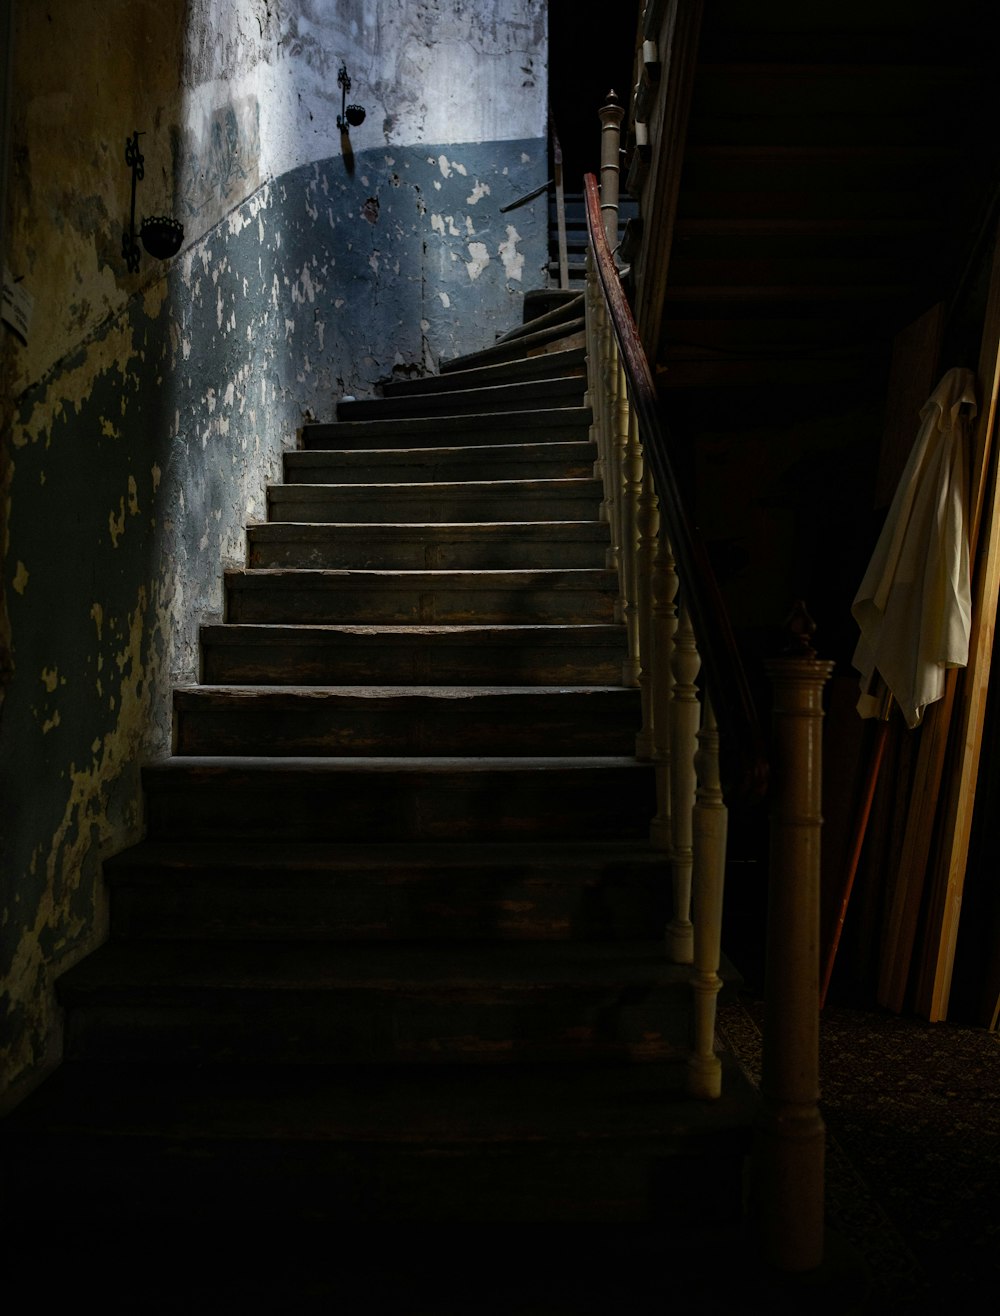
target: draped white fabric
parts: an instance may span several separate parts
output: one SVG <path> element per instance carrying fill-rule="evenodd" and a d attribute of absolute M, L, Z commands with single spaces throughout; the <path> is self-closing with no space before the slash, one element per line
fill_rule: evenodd
<path fill-rule="evenodd" d="M 877 716 L 881 702 L 876 693 L 876 674 L 881 676 L 911 728 L 920 724 L 926 706 L 943 696 L 945 668 L 967 665 L 971 616 L 970 570 L 968 540 L 968 422 L 976 413 L 973 371 L 950 369 L 921 410 L 919 431 L 864 579 L 853 602 L 852 613 L 862 632 L 852 662 L 861 675 L 861 696 L 857 708 L 862 717 Z"/>

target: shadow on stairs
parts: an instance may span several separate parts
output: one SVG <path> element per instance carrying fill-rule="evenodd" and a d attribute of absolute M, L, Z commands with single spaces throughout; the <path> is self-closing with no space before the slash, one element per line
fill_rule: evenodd
<path fill-rule="evenodd" d="M 411 1250 L 415 1268 L 457 1263 L 479 1296 L 463 1311 L 611 1311 L 585 1239 L 653 1247 L 659 1284 L 664 1256 L 737 1235 L 753 1096 L 735 1067 L 721 1102 L 699 1105 L 682 1095 L 689 1015 L 687 973 L 663 958 L 667 863 L 645 840 L 653 804 L 653 766 L 634 757 L 640 695 L 621 684 L 625 645 L 590 439 L 578 306 L 455 364 L 438 377 L 386 384 L 380 400 L 340 403 L 335 423 L 308 425 L 270 497 L 267 523 L 248 526 L 248 568 L 226 573 L 226 620 L 202 628 L 203 683 L 175 691 L 175 755 L 145 770 L 148 839 L 106 864 L 113 919 L 109 943 L 60 978 L 67 1060 L 3 1125 L 4 1218 L 126 1227 L 148 1220 L 390 1224 L 437 1238 Z M 548 1277 L 573 1306 L 538 1306 L 503 1234 L 543 1243 L 562 1270 Z M 509 1305 L 488 1305 L 501 1287 Z"/>

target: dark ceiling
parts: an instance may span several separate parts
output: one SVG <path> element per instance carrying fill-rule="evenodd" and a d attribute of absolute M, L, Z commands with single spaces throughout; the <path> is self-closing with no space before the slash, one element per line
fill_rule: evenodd
<path fill-rule="evenodd" d="M 599 166 L 600 130 L 598 112 L 611 88 L 626 103 L 633 77 L 633 62 L 639 10 L 638 0 L 626 0 L 613 6 L 586 0 L 549 0 L 549 101 L 563 151 L 567 191 L 581 192 L 583 172 L 596 172 Z"/>
<path fill-rule="evenodd" d="M 936 299 L 953 300 L 985 234 L 998 174 L 996 36 L 1000 6 L 959 0 L 951 5 L 920 0 L 841 0 L 825 7 L 793 0 L 710 0 L 705 4 L 658 357 L 678 363 L 691 357 L 747 358 L 815 353 L 856 354 L 874 349 Z"/>

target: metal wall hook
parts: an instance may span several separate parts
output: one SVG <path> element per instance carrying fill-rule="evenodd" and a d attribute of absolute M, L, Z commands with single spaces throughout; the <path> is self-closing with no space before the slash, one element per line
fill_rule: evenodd
<path fill-rule="evenodd" d="M 346 64 L 342 64 L 338 73 L 337 81 L 342 89 L 342 111 L 337 120 L 337 126 L 341 132 L 348 133 L 351 126 L 359 126 L 364 120 L 366 116 L 366 110 L 361 105 L 355 104 L 347 105 L 346 98 L 352 86 L 352 82 L 346 70 Z"/>
<path fill-rule="evenodd" d="M 135 223 L 137 182 L 144 178 L 144 158 L 139 149 L 140 131 L 134 131 L 131 137 L 126 140 L 125 159 L 132 172 L 130 226 L 122 234 L 122 252 L 129 274 L 138 272 L 141 252 L 137 241 Z M 167 216 L 151 216 L 143 219 L 138 236 L 147 252 L 158 259 L 166 259 L 175 254 L 180 247 L 184 234 L 183 225 Z"/>
<path fill-rule="evenodd" d="M 122 243 L 122 251 L 129 273 L 138 272 L 141 252 L 136 241 L 135 220 L 136 194 L 137 182 L 144 177 L 144 158 L 139 149 L 139 131 L 134 131 L 131 138 L 126 140 L 125 155 L 126 164 L 131 168 L 131 212 L 129 229 L 123 232 Z"/>

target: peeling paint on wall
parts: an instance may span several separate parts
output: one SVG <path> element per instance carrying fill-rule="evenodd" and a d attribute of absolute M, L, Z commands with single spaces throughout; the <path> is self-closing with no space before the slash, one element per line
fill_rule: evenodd
<path fill-rule="evenodd" d="M 12 621 L 18 670 L 35 676 L 11 685 L 0 731 L 0 762 L 18 767 L 1 783 L 0 826 L 10 838 L 3 861 L 22 898 L 0 933 L 10 972 L 0 1037 L 12 1073 L 40 1062 L 57 1028 L 48 966 L 79 953 L 104 929 L 99 860 L 140 835 L 139 765 L 169 751 L 171 684 L 198 679 L 198 622 L 222 614 L 222 568 L 245 558 L 245 521 L 266 508 L 266 483 L 279 477 L 282 450 L 292 445 L 303 414 L 328 417 L 337 395 L 370 396 L 377 380 L 400 370 L 419 373 L 438 360 L 484 345 L 520 319 L 520 300 L 506 285 L 532 243 L 539 266 L 545 258 L 545 225 L 502 225 L 498 203 L 535 184 L 538 170 L 519 163 L 523 145 L 490 143 L 466 152 L 492 189 L 479 200 L 471 243 L 466 213 L 467 182 L 456 170 L 444 183 L 444 218 L 417 205 L 438 166 L 421 151 L 397 151 L 391 171 L 382 152 L 359 156 L 355 179 L 336 157 L 269 184 L 174 263 L 161 296 L 140 298 L 22 402 L 13 435 L 19 458 L 11 482 L 10 542 Z M 314 222 L 301 199 L 325 191 L 331 202 Z M 370 196 L 378 200 L 377 226 L 362 213 Z M 539 143 L 529 151 L 534 163 L 544 159 Z M 55 524 L 67 527 L 67 536 L 51 536 Z M 29 879 L 31 856 L 44 856 Z"/>
<path fill-rule="evenodd" d="M 53 977 L 103 938 L 106 921 L 100 861 L 142 835 L 139 766 L 170 751 L 172 685 L 198 679 L 198 624 L 222 613 L 222 568 L 245 560 L 245 521 L 265 515 L 267 491 L 304 416 L 329 417 L 338 395 L 368 396 L 379 378 L 434 369 L 444 359 L 487 344 L 521 318 L 521 287 L 546 261 L 546 206 L 523 209 L 514 237 L 499 209 L 545 179 L 544 89 L 526 98 L 520 84 L 525 50 L 544 51 L 544 4 L 537 0 L 436 0 L 432 6 L 401 0 L 322 6 L 311 0 L 201 0 L 157 9 L 111 0 L 95 26 L 85 6 L 20 6 L 18 50 L 47 50 L 18 69 L 13 257 L 35 298 L 39 333 L 7 363 L 16 406 L 3 482 L 5 575 L 16 666 L 0 725 L 0 1068 L 7 1083 L 52 1060 L 59 1032 Z M 120 239 L 129 204 L 123 140 L 141 91 L 146 172 L 138 200 L 140 213 L 176 213 L 186 224 L 185 249 L 164 266 L 144 259 L 137 277 L 123 270 Z M 329 90 L 339 59 L 346 59 L 369 115 L 348 160 L 331 125 L 341 105 Z M 120 72 L 121 97 L 89 95 L 111 58 Z M 462 60 L 462 79 L 449 84 L 442 74 Z"/>
<path fill-rule="evenodd" d="M 468 247 L 469 259 L 466 264 L 470 280 L 475 281 L 480 275 L 490 262 L 490 258 L 487 246 L 482 242 L 469 242 Z"/>

